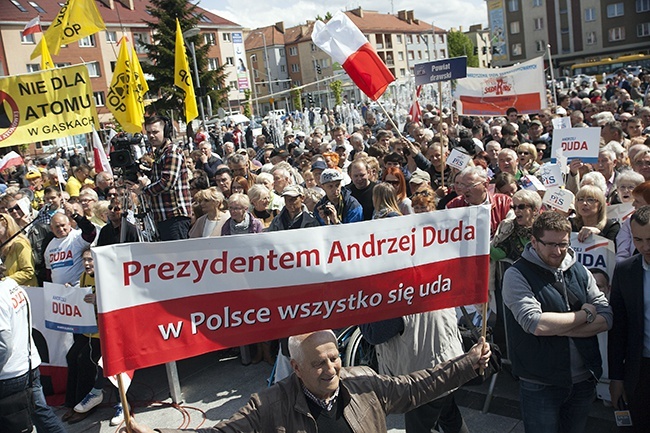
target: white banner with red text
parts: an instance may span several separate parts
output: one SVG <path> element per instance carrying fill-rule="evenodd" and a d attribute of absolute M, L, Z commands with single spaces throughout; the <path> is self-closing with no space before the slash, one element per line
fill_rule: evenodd
<path fill-rule="evenodd" d="M 487 205 L 470 207 L 350 224 L 268 233 L 156 243 L 138 243 L 94 248 L 100 331 L 106 376 L 189 357 L 211 351 L 284 337 L 319 329 L 338 328 L 442 308 L 486 302 L 488 285 L 490 209 Z"/>
<path fill-rule="evenodd" d="M 57 331 L 81 334 L 83 333 L 90 334 L 97 332 L 97 326 L 94 305 L 83 300 L 85 296 L 92 293 L 92 288 L 88 287 L 70 286 L 48 282 L 44 282 L 45 304 L 44 314 L 46 327 Z"/>
<path fill-rule="evenodd" d="M 501 68 L 467 68 L 467 77 L 458 80 L 454 93 L 459 114 L 470 115 L 505 115 L 507 109 L 513 107 L 517 109 L 520 114 L 528 114 L 537 113 L 547 107 L 543 58 L 539 57 L 513 66 Z"/>
<path fill-rule="evenodd" d="M 570 243 L 572 248 L 577 253 L 577 261 L 588 269 L 596 268 L 605 271 L 611 279 L 616 263 L 616 255 L 614 242 L 601 236 L 596 235 L 592 235 L 587 238 L 585 242 L 579 242 L 577 238 L 577 233 L 571 233 Z"/>

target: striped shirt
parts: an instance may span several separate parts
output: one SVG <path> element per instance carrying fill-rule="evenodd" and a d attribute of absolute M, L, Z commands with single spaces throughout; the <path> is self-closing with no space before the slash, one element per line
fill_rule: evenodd
<path fill-rule="evenodd" d="M 163 147 L 156 151 L 154 164 L 151 176 L 156 180 L 143 189 L 143 193 L 150 197 L 151 210 L 155 221 L 160 222 L 179 216 L 190 217 L 191 200 L 189 186 L 188 173 L 182 149 L 172 143 L 168 143 Z"/>

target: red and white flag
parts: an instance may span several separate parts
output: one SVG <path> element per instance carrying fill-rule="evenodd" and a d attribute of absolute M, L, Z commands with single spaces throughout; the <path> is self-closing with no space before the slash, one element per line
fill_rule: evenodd
<path fill-rule="evenodd" d="M 112 169 L 110 165 L 102 142 L 96 130 L 93 129 L 93 144 L 94 164 L 95 172 L 98 173 L 105 171 L 113 175 Z"/>
<path fill-rule="evenodd" d="M 418 101 L 421 92 L 422 86 L 420 85 L 421 86 L 417 86 L 417 87 L 413 103 L 409 111 L 409 115 L 411 116 L 412 120 L 412 122 L 419 122 L 421 117 L 421 108 Z"/>
<path fill-rule="evenodd" d="M 23 160 L 21 156 L 17 153 L 15 151 L 11 151 L 2 157 L 0 161 L 0 171 L 13 167 L 18 166 L 23 164 Z"/>
<path fill-rule="evenodd" d="M 122 375 L 121 376 L 125 394 L 131 385 L 135 370 L 129 370 L 124 372 L 113 375 L 107 376 L 107 379 L 117 388 L 119 388 L 118 376 Z M 98 361 L 98 365 L 104 369 L 103 360 L 103 356 Z"/>
<path fill-rule="evenodd" d="M 24 28 L 23 33 L 22 31 L 23 36 L 36 33 L 42 33 L 42 29 L 40 23 L 40 16 L 37 16 L 28 22 Z"/>
<path fill-rule="evenodd" d="M 333 61 L 339 63 L 358 87 L 372 100 L 376 100 L 383 94 L 387 86 L 396 79 L 375 51 L 358 27 L 343 12 L 339 11 L 325 24 L 321 21 L 316 21 L 312 35 L 313 42 L 320 48 L 332 57 Z"/>

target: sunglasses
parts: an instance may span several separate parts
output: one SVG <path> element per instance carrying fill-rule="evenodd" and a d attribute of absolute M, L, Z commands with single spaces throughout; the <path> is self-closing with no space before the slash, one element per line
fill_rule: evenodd
<path fill-rule="evenodd" d="M 524 151 L 520 151 L 516 153 L 518 153 L 518 155 L 526 156 L 530 155 L 530 152 Z"/>
<path fill-rule="evenodd" d="M 531 206 L 526 204 L 522 204 L 516 205 L 512 204 L 511 207 L 511 209 L 516 210 L 524 210 L 527 208 L 531 207 Z"/>
<path fill-rule="evenodd" d="M 393 185 L 398 185 L 401 183 L 397 180 L 385 180 L 386 183 Z"/>
<path fill-rule="evenodd" d="M 16 205 L 13 207 L 7 208 L 7 211 L 10 212 L 14 211 L 17 212 L 21 210 L 19 206 L 20 205 Z"/>
<path fill-rule="evenodd" d="M 119 212 L 121 210 L 120 206 L 114 205 L 116 206 L 109 206 L 108 209 L 110 211 Z"/>

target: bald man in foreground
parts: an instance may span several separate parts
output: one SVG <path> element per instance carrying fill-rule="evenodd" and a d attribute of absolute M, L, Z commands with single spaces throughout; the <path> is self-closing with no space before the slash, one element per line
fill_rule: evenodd
<path fill-rule="evenodd" d="M 387 432 L 386 415 L 397 413 L 404 413 L 466 383 L 477 375 L 477 370 L 481 365 L 486 366 L 491 353 L 483 338 L 465 354 L 432 368 L 419 371 L 403 376 L 380 376 L 368 367 L 342 368 L 335 335 L 332 331 L 326 330 L 295 336 L 289 338 L 289 348 L 294 374 L 257 394 L 253 394 L 248 403 L 229 419 L 221 422 L 213 428 L 197 430 L 205 433 L 230 432 L 338 432 L 368 433 Z M 132 420 L 131 427 L 135 433 L 172 432 L 181 431 L 164 429 L 154 430 Z"/>

